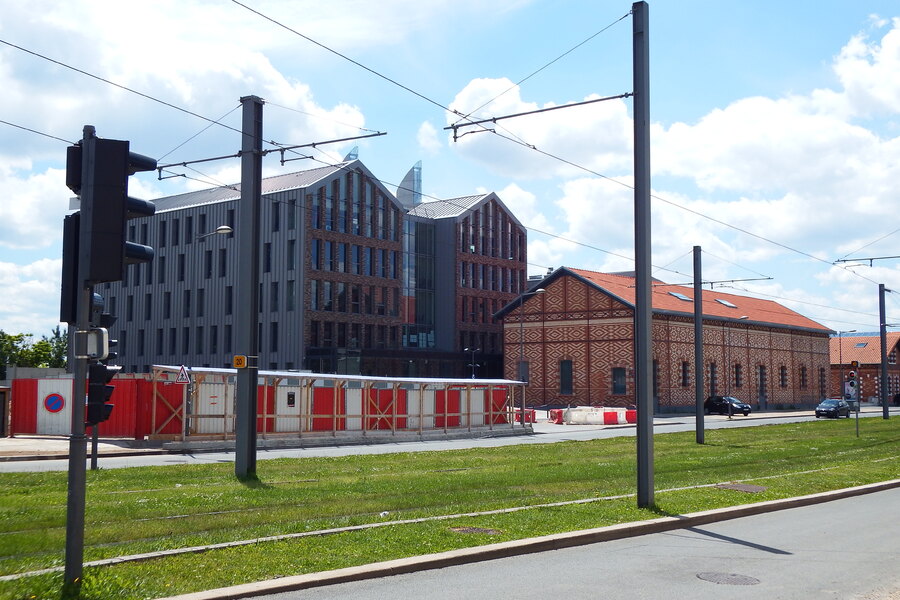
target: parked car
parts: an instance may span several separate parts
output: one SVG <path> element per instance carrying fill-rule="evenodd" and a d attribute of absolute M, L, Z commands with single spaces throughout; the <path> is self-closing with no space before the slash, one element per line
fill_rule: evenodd
<path fill-rule="evenodd" d="M 750 405 L 730 396 L 709 396 L 704 404 L 704 409 L 707 413 L 732 414 L 742 414 L 747 417 L 751 411 Z M 729 412 L 729 404 L 731 407 Z"/>
<path fill-rule="evenodd" d="M 850 417 L 851 407 L 844 399 L 826 399 L 819 404 L 815 410 L 815 414 L 816 418 L 824 417 L 835 418 L 842 416 Z"/>

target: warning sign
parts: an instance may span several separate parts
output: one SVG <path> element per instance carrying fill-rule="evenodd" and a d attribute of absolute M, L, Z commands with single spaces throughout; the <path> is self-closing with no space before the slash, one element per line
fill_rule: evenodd
<path fill-rule="evenodd" d="M 43 405 L 46 410 L 51 413 L 58 413 L 65 407 L 65 400 L 63 396 L 57 393 L 51 393 L 44 398 Z"/>
<path fill-rule="evenodd" d="M 233 367 L 237 369 L 247 368 L 247 355 L 234 355 L 233 360 Z"/>
<path fill-rule="evenodd" d="M 182 364 L 179 374 L 176 379 L 174 383 L 181 384 L 190 384 L 191 382 L 189 375 L 185 366 Z"/>

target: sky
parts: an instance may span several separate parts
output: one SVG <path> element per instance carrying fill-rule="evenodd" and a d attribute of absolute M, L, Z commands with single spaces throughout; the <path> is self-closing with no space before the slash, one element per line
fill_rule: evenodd
<path fill-rule="evenodd" d="M 129 140 L 133 151 L 156 158 L 162 166 L 232 154 L 240 149 L 240 97 L 255 95 L 264 99 L 264 138 L 269 142 L 298 145 L 382 132 L 387 135 L 319 146 L 282 165 L 276 152 L 264 159 L 264 176 L 334 164 L 358 145 L 360 160 L 393 191 L 416 161 L 421 161 L 424 201 L 494 191 L 528 229 L 528 272 L 539 275 L 560 266 L 610 272 L 634 270 L 633 104 L 627 97 L 488 123 L 485 128 L 461 127 L 457 141 L 445 128 L 465 117 L 484 119 L 632 93 L 632 4 L 613 0 L 331 0 L 164 0 L 123 2 L 111 0 L 36 0 L 0 3 L 0 318 L 0 331 L 46 336 L 58 325 L 62 226 L 72 195 L 65 185 L 65 147 L 81 138 L 84 125 L 94 125 L 99 137 Z M 900 234 L 900 4 L 887 0 L 822 0 L 774 1 L 649 0 L 652 274 L 663 282 L 691 284 L 693 246 L 701 246 L 704 287 L 774 300 L 836 331 L 874 332 L 880 327 L 878 283 L 886 285 L 887 324 L 900 324 L 900 258 Z M 230 158 L 131 177 L 129 195 L 149 199 L 240 181 L 239 160 Z"/>

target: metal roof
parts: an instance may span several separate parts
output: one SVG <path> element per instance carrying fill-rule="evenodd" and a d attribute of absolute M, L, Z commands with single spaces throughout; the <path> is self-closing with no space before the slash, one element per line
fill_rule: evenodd
<path fill-rule="evenodd" d="M 230 185 L 160 198 L 153 200 L 158 212 L 185 208 L 239 199 L 241 194 L 239 183 Z M 329 165 L 303 171 L 270 177 L 262 179 L 262 194 L 267 194 L 294 189 L 300 189 L 308 187 L 332 175 L 337 171 L 351 169 L 350 165 L 357 161 L 351 161 L 334 165 Z"/>
<path fill-rule="evenodd" d="M 407 213 L 411 216 L 423 217 L 433 219 L 458 217 L 472 209 L 482 200 L 491 194 L 481 194 L 479 195 L 470 196 L 420 203 Z"/>

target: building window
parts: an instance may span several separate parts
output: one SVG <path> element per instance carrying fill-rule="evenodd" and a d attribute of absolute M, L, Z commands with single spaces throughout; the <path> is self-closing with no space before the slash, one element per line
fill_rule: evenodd
<path fill-rule="evenodd" d="M 897 353 L 896 349 L 893 349 L 889 354 L 888 359 L 888 363 L 891 364 L 896 364 L 897 362 Z"/>
<path fill-rule="evenodd" d="M 179 237 L 180 235 L 180 224 L 179 219 L 173 219 L 172 224 L 173 222 L 172 233 L 172 245 L 175 246 L 179 245 L 180 241 Z"/>
<path fill-rule="evenodd" d="M 185 254 L 178 254 L 177 263 L 177 281 L 182 282 L 185 280 Z"/>
<path fill-rule="evenodd" d="M 216 354 L 218 351 L 218 327 L 214 325 L 210 327 L 210 331 L 209 350 L 211 354 Z"/>
<path fill-rule="evenodd" d="M 213 255 L 212 250 L 206 250 L 204 253 L 204 278 L 209 279 L 212 277 L 213 269 Z"/>
<path fill-rule="evenodd" d="M 144 320 L 150 320 L 152 315 L 152 296 L 149 292 L 145 294 L 144 311 Z"/>
<path fill-rule="evenodd" d="M 196 353 L 201 355 L 204 351 L 204 328 L 201 326 L 196 326 Z"/>
<path fill-rule="evenodd" d="M 561 360 L 559 363 L 559 378 L 560 384 L 559 393 L 562 395 L 569 395 L 573 394 L 573 365 L 571 360 Z"/>
<path fill-rule="evenodd" d="M 126 321 L 133 321 L 134 300 L 133 296 L 129 295 L 126 300 Z"/>
<path fill-rule="evenodd" d="M 779 384 L 781 388 L 788 388 L 788 375 L 786 366 L 781 366 L 779 370 Z"/>
<path fill-rule="evenodd" d="M 225 291 L 225 315 L 231 315 L 233 311 L 233 286 L 226 286 Z"/>
<path fill-rule="evenodd" d="M 171 319 L 171 292 L 164 292 L 163 305 L 163 319 Z"/>
<path fill-rule="evenodd" d="M 188 319 L 191 315 L 191 290 L 183 290 L 183 317 Z"/>
<path fill-rule="evenodd" d="M 286 310 L 291 311 L 295 310 L 295 280 L 288 280 L 286 287 Z"/>
<path fill-rule="evenodd" d="M 281 218 L 280 209 L 280 201 L 273 201 L 272 205 L 272 209 L 271 230 L 274 232 L 278 232 L 280 229 L 280 216 Z"/>
<path fill-rule="evenodd" d="M 165 283 L 166 258 L 165 256 L 161 256 L 157 258 L 158 264 L 158 283 Z"/>
<path fill-rule="evenodd" d="M 161 248 L 166 246 L 167 221 L 160 221 L 159 225 L 158 236 L 158 246 Z"/>
<path fill-rule="evenodd" d="M 741 388 L 743 385 L 743 379 L 742 368 L 741 364 L 734 364 L 734 384 L 736 388 Z"/>
<path fill-rule="evenodd" d="M 197 293 L 196 302 L 196 317 L 203 317 L 205 314 L 205 288 L 200 288 Z"/>
<path fill-rule="evenodd" d="M 223 338 L 224 353 L 230 353 L 232 350 L 232 325 L 227 323 L 224 327 Z"/>
<path fill-rule="evenodd" d="M 275 281 L 270 283 L 270 312 L 277 312 L 279 309 L 279 285 L 277 281 Z"/>
<path fill-rule="evenodd" d="M 219 262 L 218 275 L 220 277 L 224 277 L 226 274 L 227 263 L 226 260 L 226 248 L 221 248 L 218 252 L 218 264 Z"/>
<path fill-rule="evenodd" d="M 690 366 L 688 361 L 682 361 L 681 366 L 681 387 L 690 387 Z"/>
<path fill-rule="evenodd" d="M 272 260 L 272 243 L 264 243 L 263 262 L 263 272 L 267 273 L 271 272 Z"/>
<path fill-rule="evenodd" d="M 295 270 L 296 241 L 292 239 L 287 241 L 287 270 Z"/>
<path fill-rule="evenodd" d="M 190 351 L 190 327 L 182 327 L 182 352 L 184 355 L 188 355 Z"/>
<path fill-rule="evenodd" d="M 807 370 L 806 366 L 801 366 L 799 375 L 800 379 L 800 388 L 805 391 L 808 387 Z"/>
<path fill-rule="evenodd" d="M 276 322 L 272 322 L 270 325 L 270 352 L 278 352 L 278 336 L 279 324 Z"/>
<path fill-rule="evenodd" d="M 612 369 L 612 394 L 617 395 L 621 395 L 626 393 L 626 369 L 621 367 L 616 367 Z"/>
<path fill-rule="evenodd" d="M 718 395 L 717 367 L 717 363 L 709 363 L 709 381 L 710 395 Z"/>

